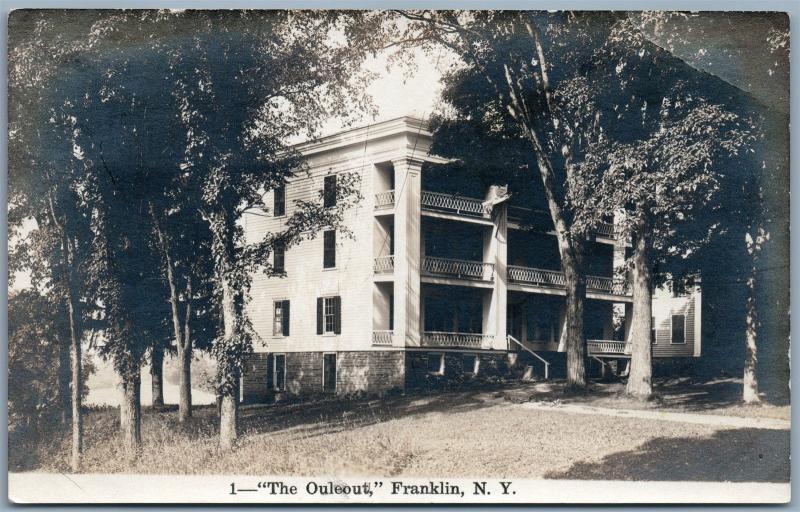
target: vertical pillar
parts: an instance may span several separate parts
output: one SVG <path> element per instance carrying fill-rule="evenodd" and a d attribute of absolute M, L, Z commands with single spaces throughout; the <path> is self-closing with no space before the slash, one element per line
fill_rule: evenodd
<path fill-rule="evenodd" d="M 492 217 L 493 225 L 484 243 L 484 262 L 494 263 L 494 273 L 493 286 L 489 300 L 485 307 L 484 317 L 486 321 L 483 328 L 485 333 L 494 335 L 490 346 L 483 347 L 498 350 L 503 350 L 507 348 L 507 292 L 507 207 L 505 203 L 495 205 L 492 211 Z"/>
<path fill-rule="evenodd" d="M 393 160 L 395 183 L 395 219 L 394 223 L 395 237 L 394 301 L 395 327 L 394 343 L 400 346 L 420 346 L 421 324 L 421 283 L 420 278 L 421 262 L 421 169 L 422 161 L 409 158 Z"/>

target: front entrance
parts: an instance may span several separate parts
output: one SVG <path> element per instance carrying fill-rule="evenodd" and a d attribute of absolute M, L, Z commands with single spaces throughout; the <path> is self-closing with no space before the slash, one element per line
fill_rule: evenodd
<path fill-rule="evenodd" d="M 336 353 L 327 353 L 323 355 L 323 391 L 326 392 L 334 393 L 336 389 Z"/>

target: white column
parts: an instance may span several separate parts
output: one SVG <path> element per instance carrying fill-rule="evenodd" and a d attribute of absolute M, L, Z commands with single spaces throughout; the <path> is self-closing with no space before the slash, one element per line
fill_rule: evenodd
<path fill-rule="evenodd" d="M 499 350 L 504 350 L 507 346 L 507 268 L 507 207 L 505 203 L 500 203 L 493 208 L 492 214 L 493 226 L 484 244 L 484 262 L 494 263 L 494 284 L 484 318 L 485 318 L 484 332 L 494 336 L 491 345 L 483 347 Z"/>
<path fill-rule="evenodd" d="M 395 179 L 395 220 L 394 224 L 395 236 L 394 242 L 395 256 L 394 283 L 394 298 L 395 330 L 394 343 L 400 346 L 420 346 L 421 318 L 420 314 L 421 290 L 420 274 L 421 264 L 421 161 L 408 158 L 393 160 Z"/>

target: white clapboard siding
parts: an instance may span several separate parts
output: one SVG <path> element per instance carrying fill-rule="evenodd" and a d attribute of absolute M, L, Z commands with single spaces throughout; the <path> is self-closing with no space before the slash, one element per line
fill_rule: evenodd
<path fill-rule="evenodd" d="M 690 357 L 694 355 L 695 333 L 695 295 L 691 294 L 686 296 L 672 297 L 655 295 L 653 299 L 653 313 L 656 325 L 656 343 L 653 347 L 653 357 Z M 681 344 L 671 343 L 671 337 L 672 330 L 671 319 L 672 315 L 685 315 L 685 343 Z"/>
<path fill-rule="evenodd" d="M 352 239 L 337 233 L 336 269 L 323 269 L 323 238 L 321 232 L 314 240 L 307 240 L 288 249 L 285 254 L 286 278 L 269 277 L 259 274 L 254 276 L 247 311 L 254 328 L 264 343 L 255 342 L 255 352 L 339 351 L 372 349 L 373 281 L 374 189 L 375 163 L 383 163 L 418 152 L 425 156 L 428 143 L 409 144 L 408 129 L 392 136 L 313 154 L 307 158 L 310 172 L 292 179 L 286 186 L 286 216 L 292 215 L 295 200 L 316 200 L 323 187 L 324 176 L 335 173 L 356 172 L 361 175 L 360 188 L 363 198 L 359 206 L 346 212 L 345 223 L 352 232 Z M 316 335 L 316 297 L 335 295 L 341 296 L 341 335 Z M 246 216 L 245 233 L 248 241 L 255 241 L 271 230 L 280 230 L 284 219 L 272 217 L 273 196 L 271 192 L 264 197 L 268 212 Z M 290 337 L 273 336 L 274 303 L 278 300 L 290 300 Z"/>

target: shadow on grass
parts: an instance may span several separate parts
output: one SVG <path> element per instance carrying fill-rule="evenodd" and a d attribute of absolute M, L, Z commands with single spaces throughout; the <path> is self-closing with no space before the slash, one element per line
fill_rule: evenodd
<path fill-rule="evenodd" d="M 633 450 L 608 455 L 599 462 L 588 463 L 578 462 L 566 471 L 546 473 L 545 478 L 556 479 L 654 481 L 775 482 L 789 482 L 790 431 L 754 429 L 720 430 L 710 438 L 656 438 Z"/>
<path fill-rule="evenodd" d="M 299 437 L 314 437 L 372 425 L 397 419 L 431 413 L 452 414 L 472 411 L 493 406 L 503 402 L 497 390 L 483 389 L 482 390 L 454 392 L 441 392 L 433 394 L 397 396 L 368 400 L 329 400 L 291 404 L 283 404 L 243 407 L 241 411 L 241 432 L 248 434 L 256 434 L 290 430 Z"/>
<path fill-rule="evenodd" d="M 671 407 L 680 407 L 690 411 L 702 411 L 742 404 L 742 380 L 734 379 L 700 381 L 689 379 L 664 379 L 655 382 L 654 391 L 659 395 L 663 405 Z M 789 404 L 788 399 L 784 398 L 774 399 L 768 396 L 763 401 L 772 405 L 781 406 Z"/>

